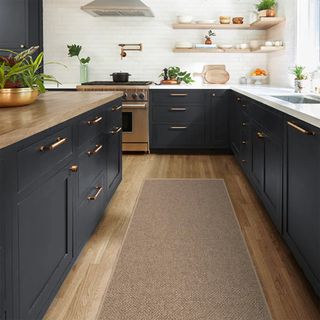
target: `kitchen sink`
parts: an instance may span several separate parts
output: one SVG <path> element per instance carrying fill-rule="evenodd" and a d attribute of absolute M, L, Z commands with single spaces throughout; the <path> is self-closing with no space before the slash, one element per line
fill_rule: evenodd
<path fill-rule="evenodd" d="M 275 98 L 285 101 L 295 104 L 320 104 L 320 97 L 313 96 L 297 95 L 289 95 L 287 96 L 272 96 Z"/>

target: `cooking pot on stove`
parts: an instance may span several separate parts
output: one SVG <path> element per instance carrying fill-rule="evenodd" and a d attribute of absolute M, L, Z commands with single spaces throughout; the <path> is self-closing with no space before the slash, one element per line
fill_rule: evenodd
<path fill-rule="evenodd" d="M 111 76 L 113 77 L 113 82 L 128 82 L 129 80 L 129 76 L 131 76 L 131 74 L 122 72 L 117 72 L 110 75 Z"/>

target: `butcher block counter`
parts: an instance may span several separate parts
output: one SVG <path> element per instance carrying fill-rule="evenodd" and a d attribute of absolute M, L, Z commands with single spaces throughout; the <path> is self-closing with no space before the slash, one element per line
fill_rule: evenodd
<path fill-rule="evenodd" d="M 61 284 L 104 214 L 107 205 L 122 180 L 122 111 L 121 92 L 50 92 L 40 96 L 37 102 L 32 105 L 18 108 L 0 108 L 0 235 L 0 319 L 11 320 L 15 319 L 34 320 L 42 319 Z"/>
<path fill-rule="evenodd" d="M 41 95 L 35 103 L 29 106 L 14 108 L 0 108 L 0 119 L 1 123 L 0 130 L 0 149 L 20 141 L 31 136 L 89 111 L 99 106 L 110 102 L 122 96 L 121 92 L 48 92 Z"/>

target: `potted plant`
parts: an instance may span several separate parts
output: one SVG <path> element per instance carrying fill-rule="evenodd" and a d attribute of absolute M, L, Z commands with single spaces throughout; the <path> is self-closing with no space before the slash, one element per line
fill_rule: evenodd
<path fill-rule="evenodd" d="M 207 35 L 205 35 L 205 44 L 208 45 L 212 45 L 213 43 L 213 37 L 217 36 L 216 35 L 212 30 L 209 30 Z"/>
<path fill-rule="evenodd" d="M 88 82 L 88 65 L 91 59 L 90 57 L 85 58 L 81 58 L 79 57 L 82 49 L 82 46 L 74 44 L 70 45 L 67 45 L 68 49 L 68 53 L 69 57 L 77 57 L 80 63 L 80 81 L 81 83 Z"/>
<path fill-rule="evenodd" d="M 5 49 L 0 49 L 0 51 L 10 53 L 6 56 L 0 56 L 0 107 L 9 107 L 22 106 L 30 104 L 36 100 L 40 93 L 45 93 L 44 81 L 59 83 L 53 76 L 45 74 L 41 72 L 43 59 L 43 52 L 40 52 L 37 56 L 33 57 L 39 47 L 32 47 L 20 53 Z"/>
<path fill-rule="evenodd" d="M 183 71 L 178 67 L 171 66 L 171 67 L 164 69 L 164 72 L 160 74 L 160 77 L 164 77 L 165 80 L 161 82 L 164 84 L 179 84 L 183 82 L 187 84 L 190 84 L 194 82 L 194 81 L 191 76 L 191 73 L 187 72 L 188 71 Z"/>
<path fill-rule="evenodd" d="M 257 4 L 256 7 L 258 11 L 258 16 L 261 17 L 275 17 L 276 13 L 275 6 L 276 8 L 277 1 L 275 0 L 261 0 L 260 3 Z"/>
<path fill-rule="evenodd" d="M 294 73 L 295 79 L 295 93 L 302 93 L 304 88 L 306 88 L 306 85 L 307 75 L 305 72 L 305 67 L 298 65 L 296 65 L 292 70 L 293 75 Z"/>

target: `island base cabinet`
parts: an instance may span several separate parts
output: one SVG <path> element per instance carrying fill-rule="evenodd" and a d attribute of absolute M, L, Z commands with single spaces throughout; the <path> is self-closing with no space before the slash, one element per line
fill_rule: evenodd
<path fill-rule="evenodd" d="M 104 173 L 102 173 L 91 185 L 87 190 L 87 194 L 85 195 L 83 200 L 80 206 L 78 214 L 78 226 L 77 230 L 78 240 L 78 252 L 80 252 L 82 248 L 88 240 L 95 229 L 102 215 L 103 215 L 106 204 L 107 193 L 106 180 Z"/>
<path fill-rule="evenodd" d="M 122 178 L 122 133 L 120 129 L 113 129 L 107 134 L 106 139 L 107 153 L 106 157 L 107 163 L 107 184 L 109 199 L 112 195 L 119 184 Z"/>
<path fill-rule="evenodd" d="M 45 182 L 41 183 L 40 187 L 36 188 L 21 201 L 18 203 L 17 210 L 18 229 L 16 253 L 14 255 L 19 263 L 15 275 L 16 285 L 19 289 L 19 299 L 14 300 L 16 304 L 12 315 L 8 315 L 8 319 L 37 319 L 42 316 L 43 312 L 48 306 L 48 302 L 72 260 L 73 256 L 72 247 L 73 247 L 72 236 L 72 205 L 73 189 L 72 185 L 73 175 L 70 171 L 68 166 L 57 172 Z"/>
<path fill-rule="evenodd" d="M 286 134 L 286 157 L 285 161 L 286 179 L 286 183 L 285 194 L 286 198 L 285 217 L 285 238 L 289 246 L 318 294 L 320 296 L 320 190 L 320 130 L 295 119 L 290 119 L 287 121 Z"/>

